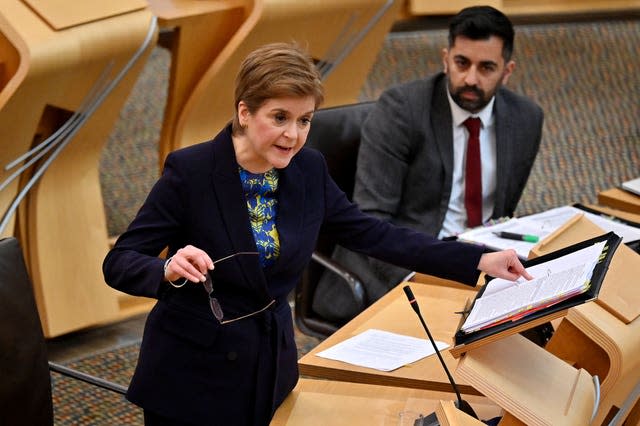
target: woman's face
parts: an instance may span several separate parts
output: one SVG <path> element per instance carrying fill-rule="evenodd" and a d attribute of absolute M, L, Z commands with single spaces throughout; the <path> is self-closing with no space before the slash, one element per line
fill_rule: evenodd
<path fill-rule="evenodd" d="M 255 113 L 251 113 L 244 102 L 238 102 L 238 115 L 240 123 L 244 130 L 244 134 L 234 137 L 234 145 L 238 162 L 245 169 L 254 173 L 262 173 L 274 168 L 278 169 L 285 168 L 297 152 L 302 148 L 306 141 L 315 107 L 315 99 L 311 96 L 305 97 L 292 97 L 268 99 Z"/>

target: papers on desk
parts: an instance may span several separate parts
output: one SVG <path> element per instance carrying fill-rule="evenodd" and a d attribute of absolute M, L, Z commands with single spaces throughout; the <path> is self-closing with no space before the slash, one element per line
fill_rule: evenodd
<path fill-rule="evenodd" d="M 316 354 L 320 357 L 345 362 L 350 364 L 389 372 L 433 354 L 435 350 L 427 339 L 417 338 L 374 329 L 370 329 L 360 334 L 352 337 Z M 442 351 L 449 346 L 445 343 L 436 341 L 437 348 Z"/>
<path fill-rule="evenodd" d="M 621 185 L 622 189 L 623 189 L 636 195 L 640 196 L 640 176 L 639 178 L 633 179 L 622 183 Z"/>
<path fill-rule="evenodd" d="M 514 282 L 501 279 L 493 279 L 486 286 L 481 296 L 476 299 L 470 312 L 461 328 L 462 332 L 469 333 L 498 324 L 506 320 L 511 321 L 517 320 L 528 314 L 560 302 L 588 290 L 593 271 L 603 254 L 606 242 L 603 241 L 561 257 L 527 268 L 528 272 L 535 278 L 530 281 L 520 279 Z"/>
<path fill-rule="evenodd" d="M 512 218 L 505 222 L 499 223 L 495 225 L 473 229 L 458 235 L 458 240 L 461 241 L 480 244 L 494 250 L 514 249 L 520 258 L 526 259 L 531 249 L 536 244 L 531 242 L 511 240 L 498 237 L 493 233 L 498 232 L 508 232 L 538 236 L 540 240 L 549 235 L 552 231 L 545 230 L 544 232 L 537 227 L 529 224 L 522 218 Z"/>
<path fill-rule="evenodd" d="M 458 240 L 481 244 L 494 250 L 515 249 L 520 259 L 526 259 L 536 243 L 498 238 L 493 232 L 506 231 L 521 234 L 526 234 L 538 236 L 540 241 L 548 236 L 577 214 L 582 214 L 605 232 L 613 232 L 622 237 L 622 242 L 626 243 L 640 240 L 640 229 L 617 221 L 570 206 L 563 206 L 532 215 L 512 219 L 490 226 L 476 228 L 458 235 Z"/>

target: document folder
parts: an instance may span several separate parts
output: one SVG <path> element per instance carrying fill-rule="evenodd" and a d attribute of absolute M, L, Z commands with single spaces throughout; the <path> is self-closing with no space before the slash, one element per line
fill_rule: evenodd
<path fill-rule="evenodd" d="M 454 338 L 454 347 L 450 349 L 451 354 L 456 358 L 471 349 L 528 329 L 565 315 L 568 308 L 582 304 L 596 299 L 614 253 L 621 241 L 620 237 L 612 232 L 586 240 L 540 257 L 522 263 L 528 268 L 537 265 L 541 265 L 604 242 L 602 252 L 592 270 L 588 285 L 584 291 L 538 306 L 533 306 L 474 331 L 463 332 L 462 326 L 477 302 L 483 295 L 487 287 L 486 285 L 479 291 L 473 302 L 463 309 L 460 324 Z M 494 277 L 487 277 L 487 283 L 492 281 Z"/>

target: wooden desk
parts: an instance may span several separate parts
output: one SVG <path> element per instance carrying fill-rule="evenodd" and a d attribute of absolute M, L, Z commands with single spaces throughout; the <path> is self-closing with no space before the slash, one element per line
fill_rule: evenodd
<path fill-rule="evenodd" d="M 598 203 L 617 209 L 638 215 L 640 215 L 640 197 L 629 192 L 618 188 L 612 188 L 598 193 Z"/>
<path fill-rule="evenodd" d="M 423 338 L 428 338 L 416 315 L 410 306 L 402 289 L 406 282 L 396 287 L 331 336 L 299 360 L 300 373 L 305 375 L 337 380 L 449 392 L 452 390 L 445 373 L 436 356 L 431 356 L 391 372 L 384 372 L 351 365 L 315 356 L 315 354 L 348 338 L 372 328 Z M 475 296 L 476 289 L 470 287 L 462 288 L 434 285 L 413 284 L 412 289 L 420 305 L 422 314 L 434 339 L 451 344 L 460 319 L 456 312 L 463 307 L 467 299 Z M 480 394 L 463 380 L 455 381 L 463 394 Z M 454 372 L 457 362 L 446 349 L 442 355 L 450 371 Z"/>
<path fill-rule="evenodd" d="M 421 413 L 428 414 L 436 410 L 440 400 L 451 400 L 453 394 L 450 393 L 375 385 L 309 379 L 301 378 L 296 387 L 275 413 L 271 426 L 307 426 L 318 425 L 347 426 L 398 425 L 401 411 L 413 418 Z M 487 419 L 500 415 L 501 409 L 484 397 L 476 396 L 465 396 L 465 400 L 470 403 L 481 419 Z"/>
<path fill-rule="evenodd" d="M 597 301 L 572 308 L 557 328 L 552 338 L 545 347 L 549 352 L 579 368 L 583 368 L 593 375 L 598 375 L 601 382 L 601 400 L 599 409 L 593 424 L 600 424 L 613 411 L 621 407 L 632 390 L 640 380 L 640 356 L 640 296 L 634 285 L 640 273 L 640 256 L 624 245 L 620 245 L 614 255 L 605 278 Z M 586 239 L 602 234 L 603 230 L 583 217 L 569 222 L 554 235 L 549 236 L 532 249 L 532 254 L 543 255 Z"/>
<path fill-rule="evenodd" d="M 634 213 L 627 211 L 609 207 L 599 205 L 595 205 L 587 204 L 586 207 L 590 208 L 605 214 L 640 224 L 640 213 Z"/>

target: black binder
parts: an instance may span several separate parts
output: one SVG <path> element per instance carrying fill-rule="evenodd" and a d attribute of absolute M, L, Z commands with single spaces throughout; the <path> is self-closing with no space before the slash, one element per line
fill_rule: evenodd
<path fill-rule="evenodd" d="M 555 259 L 600 242 L 606 241 L 602 256 L 594 268 L 591 278 L 590 286 L 586 291 L 547 307 L 532 312 L 514 321 L 507 321 L 476 331 L 465 333 L 460 328 L 474 304 L 463 310 L 462 317 L 457 331 L 454 337 L 454 346 L 450 351 L 455 358 L 466 351 L 490 342 L 531 328 L 551 320 L 565 315 L 568 308 L 575 306 L 597 299 L 603 281 L 614 253 L 623 238 L 612 232 L 594 238 L 589 239 L 537 258 L 523 262 L 525 268 Z M 474 301 L 482 296 L 485 286 L 478 293 Z M 493 277 L 487 277 L 486 282 L 492 281 Z"/>

